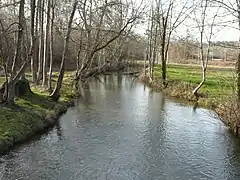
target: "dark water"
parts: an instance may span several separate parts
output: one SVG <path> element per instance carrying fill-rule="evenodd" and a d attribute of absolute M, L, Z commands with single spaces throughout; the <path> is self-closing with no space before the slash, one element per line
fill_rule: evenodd
<path fill-rule="evenodd" d="M 138 82 L 134 82 L 129 78 L 108 76 L 99 81 L 93 81 L 89 86 L 91 90 L 84 90 L 84 98 L 80 98 L 75 107 L 70 109 L 61 119 L 58 125 L 48 133 L 0 158 L 0 179 L 5 180 L 88 180 L 96 179 L 103 180 L 173 180 L 177 179 L 184 180 L 210 180 L 214 179 L 219 180 L 223 179 L 236 180 L 240 179 L 240 142 L 232 137 L 221 121 L 214 119 L 209 111 L 202 109 L 194 110 L 192 106 L 188 106 L 169 100 L 160 93 L 154 93 Z"/>

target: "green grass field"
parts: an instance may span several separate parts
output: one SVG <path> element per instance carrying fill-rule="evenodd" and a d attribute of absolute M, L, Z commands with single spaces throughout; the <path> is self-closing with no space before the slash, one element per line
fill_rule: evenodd
<path fill-rule="evenodd" d="M 206 81 L 202 88 L 199 91 L 211 97 L 220 97 L 229 95 L 233 92 L 234 80 L 234 71 L 233 69 L 229 69 L 217 67 L 209 67 L 207 70 L 207 76 Z M 184 65 L 168 65 L 167 68 L 167 76 L 169 81 L 173 81 L 180 82 L 189 83 L 194 86 L 196 86 L 201 82 L 202 70 L 200 66 Z M 161 65 L 157 65 L 155 68 L 155 78 L 161 78 Z"/>

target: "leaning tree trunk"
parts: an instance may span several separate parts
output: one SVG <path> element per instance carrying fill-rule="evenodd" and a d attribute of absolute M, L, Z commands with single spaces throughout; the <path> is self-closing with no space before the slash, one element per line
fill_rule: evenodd
<path fill-rule="evenodd" d="M 24 18 L 24 10 L 25 0 L 21 0 L 20 2 L 19 9 L 19 21 L 18 28 L 17 43 L 16 48 L 15 55 L 12 66 L 12 71 L 10 77 L 10 79 L 8 85 L 8 92 L 7 103 L 12 104 L 14 103 L 14 95 L 16 79 L 18 78 L 24 73 L 26 65 L 28 64 L 24 63 L 22 67 L 16 76 L 16 64 L 20 62 L 21 53 L 23 36 Z"/>
<path fill-rule="evenodd" d="M 47 8 L 47 12 L 46 19 L 47 20 L 46 24 L 45 33 L 44 46 L 44 50 L 43 67 L 43 79 L 42 86 L 46 86 L 47 84 L 47 63 L 49 59 L 49 34 L 50 18 L 50 8 L 51 4 L 50 0 L 48 0 Z"/>
<path fill-rule="evenodd" d="M 20 59 L 21 52 L 22 46 L 23 33 L 24 23 L 24 8 L 25 0 L 21 0 L 20 2 L 19 11 L 19 22 L 18 26 L 17 41 L 16 47 L 15 54 L 13 61 L 12 68 L 12 77 L 15 76 L 16 72 L 16 66 L 17 68 L 16 64 L 19 63 Z"/>
<path fill-rule="evenodd" d="M 71 14 L 69 19 L 67 31 L 64 44 L 64 48 L 62 58 L 60 70 L 59 75 L 56 86 L 52 94 L 51 93 L 51 98 L 56 101 L 60 98 L 60 91 L 62 86 L 63 76 L 64 78 L 65 67 L 65 63 L 67 55 L 68 50 L 69 40 L 72 28 L 71 28 L 73 20 L 73 19 L 76 9 L 78 1 L 76 0 L 75 0 L 73 4 L 73 6 Z"/>
<path fill-rule="evenodd" d="M 198 102 L 199 97 L 199 93 L 198 92 L 201 87 L 202 87 L 206 80 L 206 67 L 203 67 L 202 74 L 202 79 L 200 83 L 193 91 L 193 93 L 197 100 Z"/>
<path fill-rule="evenodd" d="M 206 79 L 206 72 L 208 64 L 210 52 L 211 45 L 211 41 L 213 33 L 213 29 L 216 16 L 217 18 L 217 13 L 213 18 L 213 20 L 210 26 L 210 31 L 208 39 L 208 44 L 207 51 L 208 52 L 204 53 L 204 43 L 205 30 L 206 16 L 208 5 L 208 0 L 205 0 L 205 2 L 204 6 L 201 7 L 203 8 L 202 15 L 201 24 L 198 25 L 198 26 L 200 30 L 200 57 L 202 68 L 202 80 L 198 86 L 193 90 L 193 93 L 197 100 L 199 99 L 199 96 L 198 91 L 202 86 L 205 83 Z M 205 54 L 206 58 L 204 58 L 204 54 Z"/>

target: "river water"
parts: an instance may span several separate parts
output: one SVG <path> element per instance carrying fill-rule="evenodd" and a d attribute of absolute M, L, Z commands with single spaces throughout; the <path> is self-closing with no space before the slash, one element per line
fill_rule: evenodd
<path fill-rule="evenodd" d="M 199 180 L 221 180 L 225 179 L 234 180 L 240 180 L 240 141 L 231 136 L 224 124 L 219 120 L 215 119 L 210 111 L 200 108 L 196 109 L 191 106 L 170 100 L 160 93 L 153 92 L 142 84 L 128 77 L 116 76 L 106 76 L 98 80 L 92 81 L 86 86 L 82 97 L 76 101 L 76 106 L 72 108 L 60 119 L 59 124 L 47 133 L 34 139 L 30 142 L 17 148 L 6 155 L 0 158 L 0 180 L 104 180 Z"/>

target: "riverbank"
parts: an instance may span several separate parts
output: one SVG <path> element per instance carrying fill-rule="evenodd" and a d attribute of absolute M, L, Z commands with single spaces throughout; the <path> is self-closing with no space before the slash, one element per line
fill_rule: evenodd
<path fill-rule="evenodd" d="M 201 107 L 211 108 L 215 106 L 215 99 L 213 98 L 208 98 L 206 94 L 201 93 L 201 98 L 196 103 L 196 98 L 194 97 L 192 93 L 192 89 L 194 89 L 194 85 L 189 83 L 176 81 L 172 80 L 173 81 L 168 81 L 168 85 L 167 88 L 164 88 L 162 84 L 161 80 L 156 79 L 154 80 L 150 80 L 150 78 L 141 74 L 139 78 L 141 82 L 142 82 L 152 89 L 157 92 L 162 92 L 167 96 L 170 98 L 177 99 L 184 101 L 187 103 L 189 103 L 192 105 L 197 105 Z"/>
<path fill-rule="evenodd" d="M 201 67 L 194 65 L 180 65 L 172 64 L 168 66 L 167 72 L 168 74 L 168 85 L 167 89 L 163 89 L 161 85 L 161 65 L 156 65 L 154 73 L 154 80 L 149 84 L 159 89 L 164 90 L 165 93 L 173 97 L 182 98 L 188 100 L 196 100 L 192 92 L 197 85 L 201 82 L 201 78 L 202 74 Z M 228 68 L 229 69 L 218 67 L 210 67 L 207 71 L 207 76 L 206 81 L 202 87 L 199 92 L 201 96 L 200 101 L 199 99 L 199 104 L 207 106 L 217 99 L 217 101 L 221 101 L 228 97 L 232 95 L 234 83 L 234 69 Z"/>
<path fill-rule="evenodd" d="M 240 139 L 233 137 L 221 122 L 214 119 L 208 110 L 204 109 L 193 110 L 192 106 L 170 100 L 161 93 L 157 93 L 140 83 L 131 76 L 102 76 L 97 80 L 89 81 L 89 91 L 87 86 L 85 92 L 78 102 L 78 106 L 71 108 L 59 122 L 56 127 L 40 138 L 38 136 L 30 143 L 21 148 L 17 148 L 10 154 L 1 158 L 0 168 L 1 180 L 27 179 L 40 180 L 45 179 L 49 180 L 88 179 L 119 179 L 123 180 L 136 179 L 190 179 L 194 180 L 207 179 L 238 179 L 240 164 L 239 158 L 240 152 Z"/>
<path fill-rule="evenodd" d="M 59 101 L 55 102 L 49 98 L 48 92 L 40 86 L 31 85 L 31 89 L 33 93 L 28 93 L 21 97 L 16 98 L 16 104 L 13 106 L 1 106 L 0 109 L 0 154 L 3 154 L 7 152 L 17 144 L 23 142 L 35 134 L 40 133 L 53 126 L 57 121 L 60 116 L 66 112 L 69 107 L 73 105 L 74 89 L 72 85 L 71 73 L 67 73 L 64 78 L 63 84 L 61 92 L 61 97 Z M 53 84 L 56 83 L 54 79 Z"/>
<path fill-rule="evenodd" d="M 163 88 L 161 80 L 161 66 L 159 65 L 156 66 L 154 72 L 154 78 L 155 79 L 151 80 L 142 73 L 140 77 L 140 80 L 156 91 L 162 91 L 166 95 L 170 97 L 177 98 L 192 103 L 193 105 L 197 104 L 199 106 L 214 110 L 218 114 L 222 121 L 232 129 L 236 134 L 236 129 L 238 129 L 238 116 L 234 117 L 230 114 L 239 114 L 232 111 L 232 106 L 236 106 L 233 102 L 232 95 L 234 84 L 234 69 L 230 68 L 212 67 L 207 70 L 207 79 L 205 83 L 199 91 L 200 95 L 198 102 L 192 92 L 201 80 L 201 67 L 194 65 L 182 65 L 172 64 L 168 66 L 168 84 L 167 88 Z"/>

